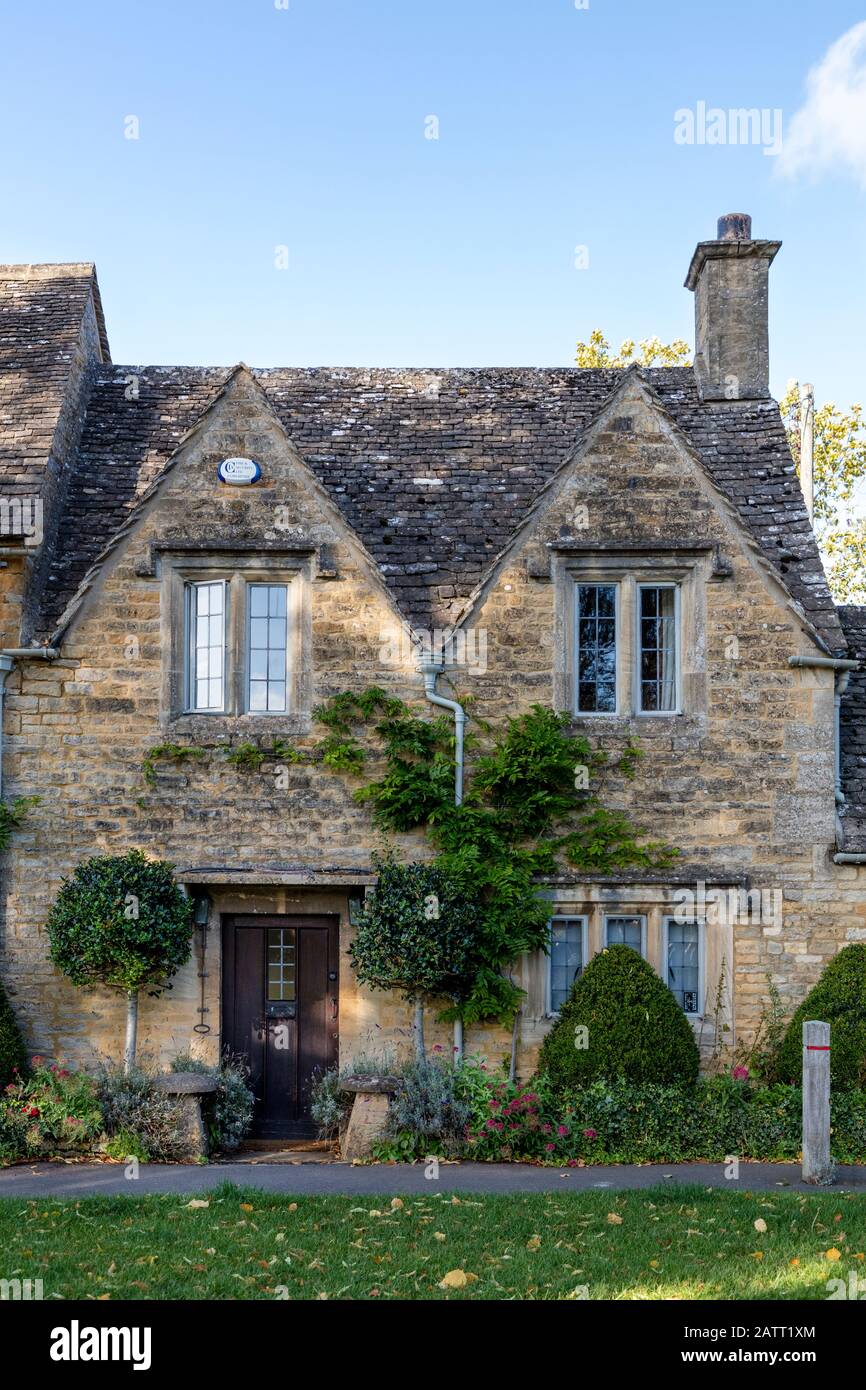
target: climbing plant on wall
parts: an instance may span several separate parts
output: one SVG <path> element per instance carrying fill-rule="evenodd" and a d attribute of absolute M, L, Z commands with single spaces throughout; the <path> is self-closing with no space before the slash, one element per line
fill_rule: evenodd
<path fill-rule="evenodd" d="M 570 717 L 537 704 L 496 731 L 479 723 L 482 734 L 468 737 L 465 752 L 478 754 L 469 766 L 462 805 L 454 805 L 454 733 L 448 717 L 422 719 L 405 703 L 374 687 L 357 694 L 343 692 L 315 711 L 326 730 L 324 762 L 336 770 L 362 777 L 370 754 L 361 739 L 372 735 L 384 760 L 384 771 L 355 790 L 354 799 L 370 806 L 374 821 L 386 833 L 424 830 L 435 853 L 433 863 L 455 893 L 460 893 L 479 910 L 472 950 L 465 953 L 460 982 L 450 989 L 451 1001 L 440 1017 L 461 1017 L 466 1022 L 512 1017 L 522 994 L 505 972 L 521 953 L 547 948 L 549 909 L 539 894 L 539 880 L 568 865 L 598 874 L 631 868 L 661 869 L 671 864 L 678 851 L 646 836 L 623 812 L 608 810 L 601 801 L 600 786 L 608 758 L 584 737 L 569 732 Z M 614 765 L 620 773 L 632 778 L 641 752 L 629 741 Z M 377 918 L 368 913 L 361 926 L 375 932 Z"/>

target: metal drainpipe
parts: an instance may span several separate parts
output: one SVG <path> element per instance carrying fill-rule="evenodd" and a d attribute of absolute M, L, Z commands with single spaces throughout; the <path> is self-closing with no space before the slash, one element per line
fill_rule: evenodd
<path fill-rule="evenodd" d="M 3 757 L 3 743 L 5 694 L 6 680 L 8 675 L 14 667 L 14 660 L 10 655 L 0 654 L 0 797 L 2 797 Z"/>
<path fill-rule="evenodd" d="M 14 669 L 15 659 L 30 659 L 55 660 L 60 654 L 57 648 L 12 648 L 0 649 L 0 797 L 2 797 L 3 773 L 3 746 L 6 680 L 9 674 Z"/>
<path fill-rule="evenodd" d="M 426 698 L 434 705 L 448 710 L 454 715 L 455 727 L 455 805 L 461 805 L 463 797 L 464 748 L 464 736 L 466 717 L 463 707 L 457 702 L 436 694 L 436 680 L 442 669 L 442 664 L 433 662 L 423 662 L 420 668 L 423 674 Z M 463 1057 L 463 1019 L 454 1019 L 454 1061 L 461 1062 Z"/>

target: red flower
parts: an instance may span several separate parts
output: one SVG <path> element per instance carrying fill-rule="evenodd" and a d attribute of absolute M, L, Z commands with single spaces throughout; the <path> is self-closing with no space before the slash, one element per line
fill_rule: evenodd
<path fill-rule="evenodd" d="M 555 1149 L 555 1144 L 549 1143 L 545 1145 L 546 1151 L 550 1152 Z"/>
<path fill-rule="evenodd" d="M 541 1127 L 543 1133 L 550 1134 L 552 1131 L 552 1126 L 549 1124 L 545 1124 Z"/>
<path fill-rule="evenodd" d="M 749 1079 L 749 1071 L 747 1067 L 739 1065 L 734 1067 L 731 1074 L 733 1079 L 737 1080 L 744 1081 Z"/>
<path fill-rule="evenodd" d="M 582 1132 L 584 1137 L 590 1139 L 594 1139 L 598 1138 L 597 1133 L 594 1129 L 586 1129 Z"/>
<path fill-rule="evenodd" d="M 39 1117 L 40 1111 L 35 1107 L 29 1107 L 26 1112 L 28 1116 L 35 1118 Z"/>

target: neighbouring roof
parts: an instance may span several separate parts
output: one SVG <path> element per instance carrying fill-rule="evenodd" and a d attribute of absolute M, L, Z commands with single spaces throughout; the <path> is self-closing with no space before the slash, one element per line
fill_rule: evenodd
<path fill-rule="evenodd" d="M 441 627 L 453 622 L 538 495 L 571 454 L 586 429 L 623 378 L 622 370 L 566 369 L 475 369 L 471 370 L 276 369 L 253 372 L 290 438 L 371 553 L 404 616 L 417 627 Z M 227 369 L 116 367 L 96 369 L 43 605 L 43 637 L 49 635 L 88 569 L 229 376 Z M 641 372 L 831 651 L 845 648 L 776 404 L 772 402 L 701 403 L 691 369 L 653 369 Z M 129 376 L 138 377 L 138 399 L 125 399 Z"/>
<path fill-rule="evenodd" d="M 851 673 L 840 711 L 840 749 L 842 784 L 846 799 L 842 814 L 845 850 L 852 852 L 866 852 L 866 669 Z M 850 657 L 866 662 L 866 606 L 844 605 L 837 609 L 848 644 Z"/>
<path fill-rule="evenodd" d="M 50 458 L 58 422 L 66 397 L 70 371 L 79 349 L 82 322 L 89 304 L 93 299 L 102 356 L 109 363 L 110 357 L 93 264 L 84 263 L 57 265 L 0 265 L 0 486 L 4 493 L 41 493 L 44 472 Z"/>

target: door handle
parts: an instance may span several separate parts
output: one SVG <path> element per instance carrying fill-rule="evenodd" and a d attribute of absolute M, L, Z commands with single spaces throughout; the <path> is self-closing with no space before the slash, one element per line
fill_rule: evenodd
<path fill-rule="evenodd" d="M 331 1001 L 332 1005 L 332 1010 L 331 1021 L 337 1021 L 338 1015 L 338 1000 L 336 996 L 334 996 Z"/>

